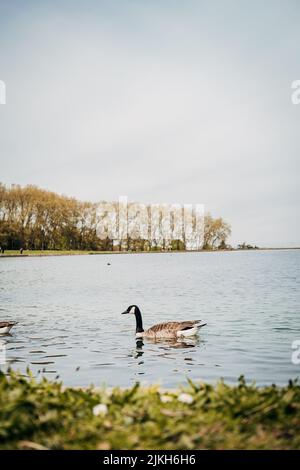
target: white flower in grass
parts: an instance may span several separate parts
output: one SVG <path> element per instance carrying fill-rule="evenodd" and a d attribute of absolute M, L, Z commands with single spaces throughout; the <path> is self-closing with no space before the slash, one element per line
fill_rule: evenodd
<path fill-rule="evenodd" d="M 161 402 L 164 403 L 168 403 L 173 401 L 173 398 L 171 396 L 167 395 L 161 395 L 160 398 Z"/>
<path fill-rule="evenodd" d="M 192 396 L 192 395 L 185 393 L 181 393 L 178 397 L 178 401 L 183 402 L 181 403 L 191 404 L 195 401 L 194 400 Z"/>
<path fill-rule="evenodd" d="M 108 408 L 106 404 L 103 404 L 101 403 L 93 407 L 93 412 L 94 416 L 105 416 L 108 412 Z"/>

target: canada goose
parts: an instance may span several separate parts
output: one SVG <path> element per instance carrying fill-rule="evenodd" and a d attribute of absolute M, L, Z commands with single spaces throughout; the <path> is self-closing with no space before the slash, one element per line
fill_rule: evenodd
<path fill-rule="evenodd" d="M 136 319 L 136 337 L 143 337 L 155 339 L 164 338 L 173 338 L 182 337 L 193 336 L 197 334 L 198 329 L 206 325 L 207 324 L 199 324 L 201 320 L 193 320 L 177 322 L 166 322 L 155 325 L 144 331 L 143 327 L 142 318 L 141 312 L 138 306 L 134 305 L 130 305 L 122 314 L 134 314 Z"/>
<path fill-rule="evenodd" d="M 11 328 L 17 324 L 17 322 L 3 321 L 1 322 L 0 320 L 0 334 L 6 334 L 10 332 Z"/>

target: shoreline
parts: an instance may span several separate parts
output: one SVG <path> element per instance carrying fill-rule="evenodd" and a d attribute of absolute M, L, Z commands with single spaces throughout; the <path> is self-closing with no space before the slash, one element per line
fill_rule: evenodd
<path fill-rule="evenodd" d="M 0 258 L 17 258 L 40 257 L 72 256 L 91 255 L 119 255 L 142 254 L 172 254 L 183 253 L 187 254 L 194 253 L 202 253 L 243 252 L 266 251 L 277 251 L 300 250 L 300 247 L 266 247 L 264 248 L 242 249 L 238 249 L 206 250 L 164 250 L 142 251 L 108 251 L 76 250 L 43 250 L 30 250 L 27 252 L 20 254 L 18 250 L 8 250 L 4 254 L 0 253 Z"/>

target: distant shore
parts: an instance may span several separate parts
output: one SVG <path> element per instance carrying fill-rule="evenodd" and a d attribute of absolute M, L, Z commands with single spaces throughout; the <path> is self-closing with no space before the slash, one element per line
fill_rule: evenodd
<path fill-rule="evenodd" d="M 19 250 L 5 250 L 4 254 L 0 252 L 0 258 L 8 258 L 15 257 L 19 258 L 34 257 L 63 256 L 93 255 L 98 255 L 131 254 L 138 254 L 161 253 L 199 253 L 234 252 L 268 251 L 296 250 L 300 250 L 300 247 L 261 247 L 263 248 L 243 249 L 233 249 L 211 250 L 196 250 L 192 251 L 188 250 L 161 250 L 139 251 L 102 251 L 80 250 L 24 250 L 22 255 Z"/>

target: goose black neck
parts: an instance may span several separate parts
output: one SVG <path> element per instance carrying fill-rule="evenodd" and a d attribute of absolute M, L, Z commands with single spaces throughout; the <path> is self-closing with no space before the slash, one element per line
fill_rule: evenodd
<path fill-rule="evenodd" d="M 143 326 L 142 320 L 142 316 L 140 311 L 138 307 L 135 308 L 136 327 L 136 333 L 139 333 L 144 331 Z"/>

